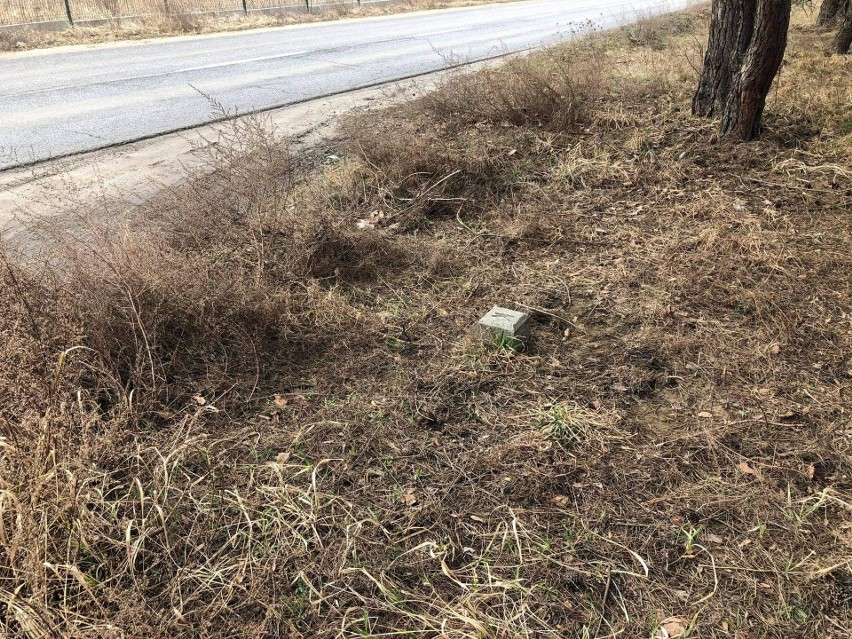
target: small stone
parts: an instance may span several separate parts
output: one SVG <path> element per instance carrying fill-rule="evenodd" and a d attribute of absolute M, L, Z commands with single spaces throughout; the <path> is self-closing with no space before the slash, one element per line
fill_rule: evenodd
<path fill-rule="evenodd" d="M 529 314 L 495 306 L 479 321 L 479 325 L 489 333 L 492 338 L 499 340 L 508 339 L 521 341 L 529 337 Z"/>

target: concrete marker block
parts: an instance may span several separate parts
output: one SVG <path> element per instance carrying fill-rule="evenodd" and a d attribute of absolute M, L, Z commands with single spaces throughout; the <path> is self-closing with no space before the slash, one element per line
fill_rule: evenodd
<path fill-rule="evenodd" d="M 529 315 L 524 313 L 501 307 L 495 305 L 479 322 L 480 327 L 493 339 L 500 341 L 508 340 L 514 342 L 522 342 L 529 337 L 530 331 Z"/>

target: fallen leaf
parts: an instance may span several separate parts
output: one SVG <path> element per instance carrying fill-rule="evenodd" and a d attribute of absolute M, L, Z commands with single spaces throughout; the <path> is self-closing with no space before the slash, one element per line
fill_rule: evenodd
<path fill-rule="evenodd" d="M 279 394 L 274 394 L 274 403 L 276 407 L 281 408 L 285 407 L 288 403 L 288 400 Z"/>
<path fill-rule="evenodd" d="M 206 404 L 206 400 L 202 395 L 197 395 L 193 397 L 193 399 L 198 405 L 202 405 Z"/>
<path fill-rule="evenodd" d="M 703 539 L 711 543 L 720 544 L 724 543 L 724 539 L 721 537 L 712 533 L 707 533 L 702 535 Z"/>
<path fill-rule="evenodd" d="M 408 506 L 412 506 L 417 503 L 417 498 L 414 493 L 415 493 L 415 487 L 410 487 L 406 489 L 401 498 L 402 503 Z"/>
<path fill-rule="evenodd" d="M 709 419 L 713 417 L 713 413 L 706 411 L 702 411 L 697 414 L 697 417 L 700 418 L 705 419 Z"/>
<path fill-rule="evenodd" d="M 470 515 L 470 519 L 473 521 L 480 523 L 485 523 L 485 519 L 476 515 Z"/>
<path fill-rule="evenodd" d="M 766 350 L 767 354 L 771 355 L 775 355 L 779 354 L 781 349 L 779 344 L 777 343 L 772 343 Z"/>
<path fill-rule="evenodd" d="M 570 503 L 569 498 L 563 495 L 558 495 L 553 498 L 553 502 L 560 508 L 567 508 Z"/>
<path fill-rule="evenodd" d="M 375 210 L 370 213 L 368 217 L 361 219 L 356 222 L 356 227 L 361 230 L 371 230 L 376 228 L 385 217 L 385 213 L 379 210 Z"/>
<path fill-rule="evenodd" d="M 815 466 L 814 464 L 810 464 L 807 469 L 807 475 L 809 480 L 813 480 L 815 473 Z"/>
<path fill-rule="evenodd" d="M 286 464 L 290 457 L 290 452 L 280 452 L 276 457 L 276 463 L 280 465 Z"/>
<path fill-rule="evenodd" d="M 749 465 L 747 461 L 743 461 L 736 465 L 738 469 L 745 474 L 754 476 L 757 480 L 761 480 L 762 476 L 760 472 Z"/>
<path fill-rule="evenodd" d="M 657 632 L 658 639 L 667 639 L 684 636 L 688 627 L 688 622 L 686 619 L 678 617 L 671 617 L 661 622 Z"/>

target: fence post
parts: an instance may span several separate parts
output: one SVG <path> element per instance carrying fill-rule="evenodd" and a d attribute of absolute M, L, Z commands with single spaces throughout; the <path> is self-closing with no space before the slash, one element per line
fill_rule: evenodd
<path fill-rule="evenodd" d="M 66 12 L 67 20 L 72 27 L 74 23 L 70 5 L 70 0 L 64 0 L 64 3 Z"/>
<path fill-rule="evenodd" d="M 310 0 L 305 0 L 306 9 L 309 14 L 311 11 L 310 4 Z"/>
<path fill-rule="evenodd" d="M 245 15 L 246 14 L 247 16 L 247 0 L 242 0 L 242 7 Z"/>

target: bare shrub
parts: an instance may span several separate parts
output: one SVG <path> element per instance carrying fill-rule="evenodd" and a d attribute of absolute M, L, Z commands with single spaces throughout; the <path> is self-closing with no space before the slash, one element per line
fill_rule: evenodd
<path fill-rule="evenodd" d="M 563 47 L 546 52 L 513 59 L 502 66 L 487 68 L 472 74 L 458 74 L 423 100 L 429 112 L 441 122 L 460 125 L 480 122 L 539 127 L 558 132 L 570 131 L 586 119 L 588 106 L 598 93 L 601 69 L 593 69 L 589 64 L 589 51 L 571 47 Z"/>
<path fill-rule="evenodd" d="M 695 32 L 696 19 L 700 18 L 693 13 L 682 13 L 659 15 L 640 11 L 632 15 L 630 21 L 616 32 L 625 38 L 631 46 L 649 48 L 655 51 L 661 51 L 671 44 L 673 38 Z"/>
<path fill-rule="evenodd" d="M 62 234 L 50 251 L 63 257 L 44 267 L 32 266 L 32 274 L 62 272 L 46 298 L 70 294 L 80 325 L 86 327 L 85 347 L 93 349 L 120 384 L 158 395 L 159 401 L 170 402 L 176 394 L 233 383 L 234 376 L 252 376 L 262 362 L 307 356 L 323 339 L 325 328 L 344 326 L 354 321 L 334 287 L 406 261 L 403 252 L 389 244 L 384 235 L 359 233 L 352 222 L 333 217 L 329 211 L 309 209 L 293 196 L 297 190 L 287 150 L 254 120 L 240 120 L 209 147 L 208 170 L 146 208 L 144 217 L 127 229 L 87 228 L 85 242 Z"/>
<path fill-rule="evenodd" d="M 0 51 L 11 51 L 26 48 L 30 40 L 31 29 L 8 29 L 0 27 Z"/>
<path fill-rule="evenodd" d="M 518 167 L 543 151 L 537 139 L 537 129 L 559 136 L 576 130 L 588 117 L 590 104 L 598 93 L 601 74 L 591 74 L 586 66 L 591 56 L 589 49 L 560 48 L 550 52 L 514 59 L 502 66 L 483 69 L 472 74 L 458 74 L 446 81 L 436 90 L 406 108 L 407 117 L 403 119 L 363 120 L 346 128 L 350 151 L 364 160 L 363 166 L 347 176 L 351 185 L 337 192 L 350 193 L 353 198 L 345 205 L 354 210 L 363 207 L 389 211 L 395 209 L 394 219 L 410 227 L 419 225 L 425 220 L 449 215 L 457 216 L 483 210 L 513 190 Z"/>
<path fill-rule="evenodd" d="M 249 521 L 268 520 L 262 543 L 285 557 L 321 541 L 311 529 L 313 519 L 327 511 L 342 529 L 352 523 L 347 502 L 315 493 L 309 475 L 283 489 L 274 487 L 281 473 L 302 474 L 305 466 L 286 463 L 241 480 L 244 454 L 263 455 L 250 429 L 208 440 L 208 425 L 230 411 L 243 412 L 260 386 L 269 388 L 328 350 L 331 336 L 348 335 L 345 346 L 370 340 L 369 321 L 359 318 L 345 298 L 347 282 L 384 272 L 407 257 L 380 232 L 362 233 L 350 221 L 310 207 L 315 201 L 294 173 L 287 148 L 256 119 L 237 120 L 207 147 L 208 161 L 203 173 L 143 209 L 141 219 L 125 228 L 90 226 L 49 239 L 50 262 L 40 263 L 36 256 L 0 254 L 0 400 L 0 573 L 5 581 L 0 593 L 5 629 L 23 636 L 170 636 L 188 624 L 206 634 L 254 632 L 270 627 L 263 616 L 248 622 L 276 570 L 265 551 L 250 563 L 252 596 L 210 583 L 205 575 L 214 564 L 240 582 L 227 554 L 215 550 L 238 540 L 255 525 L 231 527 L 232 507 L 244 508 Z M 177 618 L 158 620 L 147 616 L 144 608 L 187 597 Z M 207 501 L 223 480 L 237 492 L 218 505 Z M 115 517 L 126 519 L 140 544 L 127 553 L 126 533 Z M 313 513 L 298 504 L 318 497 L 326 504 Z M 73 530 L 47 523 L 61 520 L 75 511 Z M 84 600 L 95 601 L 106 616 L 89 609 Z M 153 540 L 164 534 L 168 550 Z M 294 615 L 302 603 L 293 595 Z M 189 548 L 193 557 L 177 558 Z"/>
<path fill-rule="evenodd" d="M 195 15 L 190 13 L 173 10 L 163 10 L 157 19 L 157 28 L 166 33 L 200 33 L 203 29 L 206 18 L 202 15 Z"/>
<path fill-rule="evenodd" d="M 117 17 L 122 13 L 120 0 L 96 0 L 95 7 L 104 13 L 112 17 Z"/>

